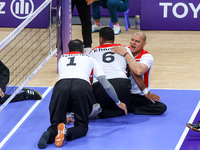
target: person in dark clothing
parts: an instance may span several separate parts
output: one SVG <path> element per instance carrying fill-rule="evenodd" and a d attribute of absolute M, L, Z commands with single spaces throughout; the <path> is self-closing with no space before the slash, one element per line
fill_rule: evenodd
<path fill-rule="evenodd" d="M 92 70 L 94 76 L 101 84 L 107 93 L 118 107 L 122 110 L 124 114 L 127 114 L 127 110 L 126 105 L 119 100 L 117 95 L 113 87 L 107 80 L 105 76 L 103 71 L 95 59 L 88 55 L 83 55 L 83 43 L 79 40 L 71 40 L 68 45 L 69 49 L 69 53 L 62 55 L 58 63 L 59 77 L 59 81 L 55 84 L 52 95 L 49 107 L 51 125 L 42 135 L 38 143 L 38 147 L 41 149 L 46 148 L 47 144 L 51 144 L 55 141 L 56 146 L 58 147 L 62 146 L 64 140 L 70 141 L 75 139 L 86 135 L 88 130 L 89 116 L 92 110 L 93 100 L 94 102 L 94 96 L 92 92 L 91 85 L 89 80 Z M 68 129 L 65 127 L 66 119 L 66 114 L 73 111 L 75 120 L 74 123 L 74 127 Z"/>
<path fill-rule="evenodd" d="M 12 95 L 6 94 L 5 93 L 7 84 L 8 84 L 10 76 L 10 72 L 6 65 L 0 60 L 0 104 L 2 104 Z M 42 98 L 41 94 L 38 92 L 34 90 L 32 90 L 28 88 L 23 88 L 22 92 L 16 95 L 11 101 L 11 102 L 15 102 L 20 101 L 32 99 L 33 100 L 41 100 Z"/>
<path fill-rule="evenodd" d="M 84 50 L 86 54 L 91 50 L 92 44 L 92 35 L 91 37 L 92 30 L 91 15 L 90 8 L 90 4 L 95 0 L 72 0 L 72 12 L 74 7 L 76 4 L 76 6 L 79 16 L 81 22 L 82 30 L 83 42 L 84 46 Z"/>
<path fill-rule="evenodd" d="M 101 18 L 100 11 L 100 6 L 109 10 L 109 15 L 110 13 L 111 20 L 113 24 L 113 30 L 115 35 L 116 35 L 120 34 L 121 30 L 118 21 L 118 12 L 123 12 L 127 11 L 129 7 L 129 3 L 128 0 L 95 0 L 97 1 L 93 2 L 92 7 L 93 12 L 93 16 L 95 23 L 96 24 L 92 25 L 92 32 L 97 32 L 101 29 L 100 18 Z"/>

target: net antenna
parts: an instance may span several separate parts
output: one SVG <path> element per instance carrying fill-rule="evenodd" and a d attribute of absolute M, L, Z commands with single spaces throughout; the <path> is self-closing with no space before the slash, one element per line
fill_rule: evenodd
<path fill-rule="evenodd" d="M 9 69 L 11 73 L 10 77 L 9 86 L 15 87 L 7 93 L 11 92 L 13 94 L 0 106 L 0 113 L 7 105 L 22 89 L 28 82 L 43 66 L 54 54 L 58 54 L 57 59 L 60 58 L 59 54 L 67 53 L 68 49 L 66 47 L 68 43 L 71 38 L 71 0 L 57 0 L 57 26 L 51 24 L 51 10 L 50 13 L 50 21 L 48 29 L 33 29 L 26 28 L 29 23 L 36 17 L 47 7 L 52 8 L 51 0 L 46 0 L 17 27 L 11 34 L 0 43 L 0 59 Z M 29 40 L 33 43 L 28 43 Z M 12 91 L 14 88 L 14 92 Z"/>

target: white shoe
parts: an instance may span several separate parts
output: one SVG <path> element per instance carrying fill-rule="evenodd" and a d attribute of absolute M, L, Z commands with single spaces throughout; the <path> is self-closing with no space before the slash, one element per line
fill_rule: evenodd
<path fill-rule="evenodd" d="M 101 25 L 97 25 L 96 24 L 92 25 L 92 34 L 93 32 L 97 32 L 101 29 Z"/>
<path fill-rule="evenodd" d="M 92 120 L 94 119 L 98 119 L 98 114 L 102 112 L 102 108 L 101 108 L 99 103 L 95 103 L 93 106 L 93 108 L 91 114 L 89 115 L 89 119 Z"/>
<path fill-rule="evenodd" d="M 68 114 L 67 112 L 66 117 L 70 117 L 74 118 L 74 113 L 72 112 L 69 113 Z"/>
<path fill-rule="evenodd" d="M 121 31 L 120 26 L 113 25 L 113 30 L 115 35 L 118 35 Z"/>
<path fill-rule="evenodd" d="M 90 47 L 86 47 L 88 48 L 84 48 L 84 54 L 89 54 L 89 52 L 93 49 Z"/>

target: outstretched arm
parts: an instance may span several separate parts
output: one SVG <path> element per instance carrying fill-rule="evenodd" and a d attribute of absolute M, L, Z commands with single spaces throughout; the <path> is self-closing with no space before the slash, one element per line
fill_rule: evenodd
<path fill-rule="evenodd" d="M 113 100 L 116 104 L 117 106 L 123 110 L 124 110 L 125 114 L 127 114 L 127 108 L 125 104 L 119 100 L 119 99 L 115 90 L 112 85 L 108 81 L 105 76 L 101 76 L 97 77 L 98 80 L 103 87 L 107 93 Z"/>
<path fill-rule="evenodd" d="M 156 103 L 155 102 L 154 100 L 159 101 L 161 100 L 159 96 L 155 94 L 150 92 L 150 91 L 146 89 L 146 87 L 144 83 L 144 81 L 142 77 L 143 76 L 140 76 L 136 75 L 132 70 L 131 72 L 131 76 L 132 74 L 133 78 L 137 84 L 141 91 L 143 91 L 144 96 L 149 99 L 152 103 Z"/>
<path fill-rule="evenodd" d="M 121 46 L 115 46 L 113 47 L 112 47 L 111 51 L 114 53 L 116 53 L 122 56 L 124 56 L 124 57 L 129 65 L 129 69 L 133 71 L 136 75 L 141 75 L 148 70 L 148 67 L 147 66 L 143 64 L 137 63 L 133 57 L 131 55 L 133 54 L 129 54 L 126 49 L 125 47 Z"/>
<path fill-rule="evenodd" d="M 153 93 L 152 93 L 146 89 L 143 79 L 141 75 L 147 71 L 148 70 L 148 66 L 144 64 L 140 63 L 142 64 L 136 62 L 134 58 L 128 53 L 125 47 L 121 46 L 122 47 L 116 46 L 114 47 L 113 47 L 111 51 L 125 57 L 126 60 L 129 66 L 129 70 L 130 70 L 132 75 L 134 79 L 141 91 L 143 91 L 145 97 L 152 101 L 154 103 L 155 103 L 154 100 L 159 101 L 161 100 L 159 96 Z"/>

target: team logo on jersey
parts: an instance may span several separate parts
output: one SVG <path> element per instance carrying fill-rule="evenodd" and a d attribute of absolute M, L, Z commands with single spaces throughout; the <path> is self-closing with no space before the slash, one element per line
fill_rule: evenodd
<path fill-rule="evenodd" d="M 15 18 L 22 19 L 26 19 L 28 16 L 29 15 L 34 11 L 34 4 L 32 0 L 13 0 L 10 6 L 10 9 L 12 14 Z"/>

